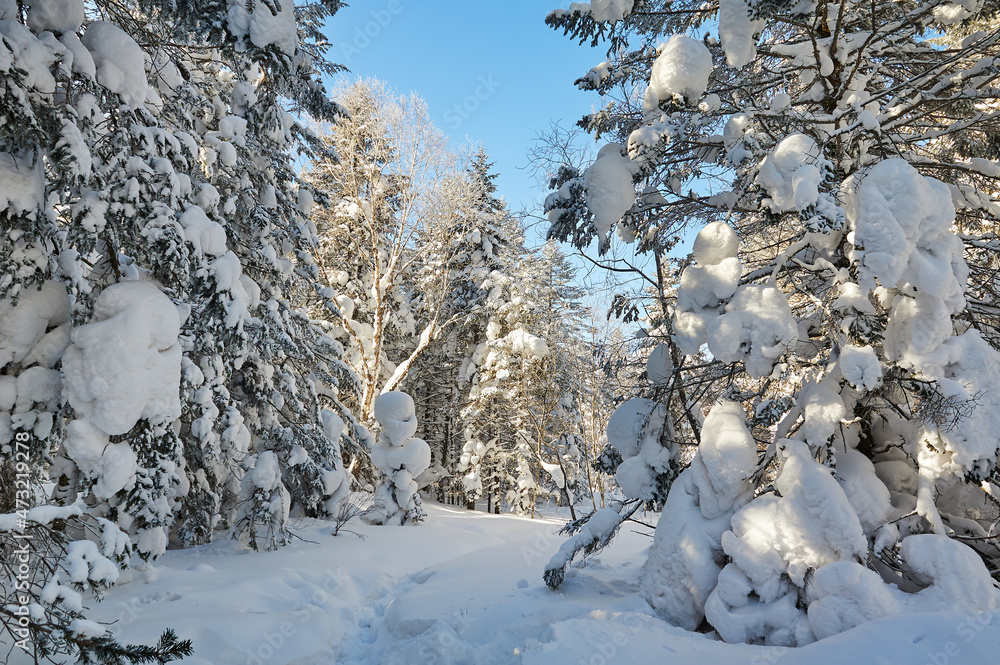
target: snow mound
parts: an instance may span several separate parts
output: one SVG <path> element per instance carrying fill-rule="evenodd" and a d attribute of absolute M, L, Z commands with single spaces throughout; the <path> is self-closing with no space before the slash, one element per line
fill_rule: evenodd
<path fill-rule="evenodd" d="M 62 358 L 67 399 L 79 416 L 86 417 L 107 434 L 115 435 L 127 433 L 141 417 L 155 424 L 169 423 L 180 415 L 179 389 L 181 370 L 181 349 L 177 342 L 180 324 L 177 308 L 158 288 L 148 282 L 134 281 L 110 285 L 97 297 L 92 321 L 75 329 L 71 335 L 72 343 Z"/>
<path fill-rule="evenodd" d="M 764 25 L 764 20 L 752 21 L 750 17 L 750 4 L 745 0 L 719 0 L 719 9 L 718 16 L 720 37 L 729 67 L 739 68 L 747 64 L 756 54 L 756 47 L 754 35 L 762 30 Z"/>
<path fill-rule="evenodd" d="M 900 557 L 908 570 L 925 588 L 916 594 L 921 597 L 921 605 L 940 610 L 949 610 L 963 612 L 979 612 L 994 611 L 1000 608 L 1000 592 L 979 555 L 971 548 L 946 536 L 933 534 L 917 534 L 905 538 L 900 546 Z"/>
<path fill-rule="evenodd" d="M 810 626 L 817 639 L 823 639 L 850 629 L 869 621 L 898 613 L 901 609 L 899 601 L 878 574 L 853 561 L 836 561 L 816 571 L 813 581 L 813 592 L 818 597 L 808 606 L 808 618 Z"/>
<path fill-rule="evenodd" d="M 646 366 L 646 373 L 649 380 L 655 384 L 664 384 L 668 382 L 672 375 L 674 368 L 670 353 L 669 347 L 665 344 L 659 344 L 653 350 L 647 359 Z"/>
<path fill-rule="evenodd" d="M 749 480 L 756 468 L 756 443 L 745 426 L 745 413 L 737 402 L 723 402 L 713 407 L 703 426 L 701 442 L 689 469 L 681 473 L 672 485 L 656 529 L 653 546 L 644 569 L 643 596 L 658 613 L 669 621 L 688 630 L 695 630 L 704 618 L 706 601 L 716 586 L 721 569 L 723 533 L 729 529 L 734 505 L 749 498 Z"/>
<path fill-rule="evenodd" d="M 657 58 L 652 67 L 649 89 L 659 100 L 667 100 L 674 96 L 682 97 L 689 102 L 694 102 L 704 94 L 712 68 L 711 53 L 703 43 L 684 34 L 673 35 L 660 50 Z"/>
<path fill-rule="evenodd" d="M 694 483 L 698 489 L 700 511 L 707 518 L 714 518 L 731 511 L 738 497 L 750 489 L 747 480 L 757 468 L 757 444 L 745 424 L 746 415 L 739 403 L 726 401 L 713 406 L 702 427 L 701 441 L 691 465 Z"/>
<path fill-rule="evenodd" d="M 724 222 L 710 222 L 697 235 L 693 244 L 692 255 L 698 265 L 716 265 L 729 258 L 736 257 L 739 249 L 739 238 L 733 228 Z"/>
<path fill-rule="evenodd" d="M 4 183 L 0 191 L 0 211 L 7 210 L 14 214 L 34 212 L 41 207 L 44 189 L 44 174 L 43 161 L 30 154 L 13 154 L 0 151 L 0 182 Z"/>
<path fill-rule="evenodd" d="M 858 517 L 866 537 L 873 538 L 877 529 L 885 525 L 894 517 L 896 512 L 892 505 L 890 493 L 887 487 L 879 478 L 874 465 L 865 455 L 852 448 L 836 455 L 837 467 L 836 476 Z M 886 527 L 888 535 L 897 536 L 897 530 L 891 525 Z"/>
<path fill-rule="evenodd" d="M 842 189 L 847 219 L 853 230 L 853 258 L 859 262 L 859 282 L 863 290 L 870 291 L 878 284 L 888 288 L 911 284 L 919 293 L 940 298 L 953 312 L 964 304 L 963 293 L 968 273 L 962 254 L 962 243 L 950 230 L 956 214 L 950 192 L 945 183 L 923 176 L 902 158 L 883 160 L 860 175 L 849 178 Z"/>
<path fill-rule="evenodd" d="M 982 338 L 977 330 L 969 330 L 948 340 L 941 350 L 947 354 L 941 367 L 925 368 L 925 372 L 938 379 L 940 389 L 945 397 L 958 404 L 975 404 L 970 412 L 948 428 L 941 428 L 940 437 L 948 458 L 948 467 L 955 476 L 960 477 L 969 472 L 985 474 L 995 465 L 998 455 L 996 433 L 1000 431 L 1000 374 L 1000 354 Z"/>
<path fill-rule="evenodd" d="M 53 49 L 16 20 L 0 20 L 0 38 L 2 42 L 0 49 L 0 66 L 6 74 L 11 66 L 24 71 L 24 84 L 44 94 L 51 94 L 56 92 L 56 82 L 51 70 L 56 60 L 56 55 Z M 29 158 L 28 164 L 35 160 Z"/>
<path fill-rule="evenodd" d="M 756 641 L 789 646 L 807 644 L 815 639 L 804 611 L 798 608 L 799 590 L 805 586 L 807 574 L 837 561 L 861 560 L 867 553 L 867 541 L 854 509 L 840 486 L 827 468 L 813 460 L 810 450 L 803 442 L 785 439 L 778 444 L 784 459 L 775 483 L 776 493 L 759 496 L 732 516 L 732 532 L 723 533 L 721 541 L 725 551 L 733 561 L 720 572 L 718 585 L 706 602 L 706 616 L 725 641 Z"/>
<path fill-rule="evenodd" d="M 542 339 L 522 329 L 516 329 L 507 335 L 507 339 L 512 344 L 512 348 L 514 352 L 526 358 L 532 357 L 540 359 L 546 357 L 549 352 L 548 344 Z"/>
<path fill-rule="evenodd" d="M 225 228 L 220 224 L 209 219 L 204 210 L 198 206 L 190 206 L 179 216 L 179 221 L 185 232 L 185 239 L 195 247 L 197 253 L 216 257 L 224 255 L 228 251 L 226 243 L 227 238 Z"/>
<path fill-rule="evenodd" d="M 380 395 L 376 400 L 374 406 L 374 416 L 393 445 L 401 446 L 413 436 L 417 428 L 417 423 L 414 404 L 412 399 L 408 394 L 396 391 L 392 391 Z"/>
<path fill-rule="evenodd" d="M 619 451 L 623 459 L 616 472 L 616 480 L 627 497 L 652 500 L 656 491 L 656 476 L 669 470 L 671 461 L 677 453 L 674 445 L 661 445 L 661 437 L 668 425 L 666 406 L 645 398 L 632 398 L 620 405 L 609 419 L 606 430 L 608 443 Z"/>
<path fill-rule="evenodd" d="M 110 498 L 119 491 L 133 486 L 138 465 L 136 455 L 127 442 L 111 444 L 107 433 L 101 430 L 88 420 L 74 420 L 68 424 L 63 445 L 67 455 L 85 477 L 97 480 L 92 490 L 97 497 Z"/>
<path fill-rule="evenodd" d="M 843 378 L 856 389 L 869 391 L 873 390 L 881 384 L 882 374 L 881 366 L 873 348 L 869 346 L 860 347 L 848 344 L 841 351 L 839 363 Z"/>
<path fill-rule="evenodd" d="M 978 613 L 993 614 L 1000 605 L 1000 594 L 981 559 L 972 549 L 947 537 L 933 534 L 917 534 L 905 538 L 900 545 L 900 555 L 906 570 L 923 588 L 916 593 L 909 594 L 883 582 L 878 574 L 853 561 L 837 561 L 817 570 L 810 590 L 815 596 L 808 608 L 809 623 L 816 638 L 825 638 L 856 627 L 868 621 L 890 616 L 918 612 L 955 612 L 969 615 Z"/>
<path fill-rule="evenodd" d="M 653 609 L 666 620 L 686 630 L 695 630 L 704 618 L 706 600 L 717 584 L 721 567 L 718 562 L 722 555 L 721 536 L 729 527 L 729 515 L 707 520 L 700 512 L 698 503 L 699 491 L 693 480 L 693 472 L 689 469 L 682 472 L 672 485 L 655 531 L 654 541 L 644 568 L 642 595 Z"/>
<path fill-rule="evenodd" d="M 760 497 L 733 516 L 733 534 L 722 537 L 726 551 L 754 583 L 760 597 L 765 600 L 777 598 L 780 575 L 786 574 L 799 587 L 804 583 L 806 573 L 834 561 L 864 556 L 867 551 L 867 543 L 856 514 L 845 493 L 826 467 L 814 461 L 808 447 L 800 441 L 783 440 L 784 459 L 775 486 L 781 496 Z"/>
<path fill-rule="evenodd" d="M 66 330 L 63 326 L 69 322 L 70 312 L 70 300 L 65 288 L 61 283 L 46 280 L 39 289 L 28 288 L 21 291 L 16 305 L 8 298 L 0 302 L 0 369 L 11 363 L 20 363 L 31 360 L 30 355 L 38 356 L 35 360 L 45 360 L 41 353 L 35 353 L 36 348 L 52 335 L 64 335 Z M 56 353 L 43 355 L 58 357 L 59 348 Z M 57 328 L 47 335 L 46 331 L 51 328 Z"/>
<path fill-rule="evenodd" d="M 134 109 L 139 108 L 145 101 L 149 91 L 145 68 L 147 55 L 133 39 L 115 24 L 104 21 L 94 21 L 88 25 L 81 41 L 91 54 L 95 64 L 98 84 L 119 95 L 123 103 Z"/>

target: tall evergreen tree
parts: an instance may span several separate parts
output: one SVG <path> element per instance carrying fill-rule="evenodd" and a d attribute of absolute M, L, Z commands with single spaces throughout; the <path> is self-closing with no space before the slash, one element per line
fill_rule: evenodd
<path fill-rule="evenodd" d="M 346 486 L 340 455 L 341 439 L 356 436 L 351 416 L 336 398 L 338 388 L 350 392 L 352 378 L 336 347 L 291 302 L 292 295 L 317 283 L 311 256 L 314 235 L 307 217 L 312 196 L 293 174 L 293 153 L 319 147 L 293 112 L 333 121 L 341 109 L 327 99 L 318 75 L 333 70 L 322 59 L 325 40 L 315 28 L 341 6 L 335 1 L 312 4 L 298 12 L 291 3 L 96 2 L 66 1 L 28 6 L 8 2 L 0 6 L 1 48 L 9 64 L 0 75 L 0 215 L 4 231 L 0 240 L 2 329 L 0 371 L 4 385 L 0 513 L 21 509 L 15 483 L 26 463 L 32 488 L 55 480 L 53 501 L 77 512 L 74 518 L 124 532 L 132 543 L 104 551 L 124 566 L 130 552 L 145 561 L 161 554 L 171 538 L 184 545 L 208 541 L 220 527 L 235 527 L 234 535 L 245 537 L 237 512 L 282 540 L 288 509 L 321 515 L 333 511 Z M 88 640 L 53 631 L 70 617 L 57 603 L 42 602 L 46 616 L 31 619 L 32 642 L 55 653 L 110 654 L 116 646 L 106 636 Z M 59 565 L 66 541 L 52 534 L 50 565 L 39 568 L 37 592 Z M 162 653 L 182 653 L 175 641 L 166 640 Z M 266 490 L 287 498 L 276 505 Z"/>
<path fill-rule="evenodd" d="M 550 489 L 572 505 L 579 474 L 580 455 L 577 443 L 581 430 L 577 373 L 582 367 L 579 354 L 586 352 L 581 339 L 579 290 L 571 281 L 574 272 L 563 254 L 551 243 L 521 260 L 513 271 L 509 294 L 490 311 L 485 340 L 478 345 L 469 365 L 469 402 L 463 411 L 466 440 L 459 466 L 470 498 L 486 497 L 488 504 L 498 510 L 505 500 L 516 512 L 533 514 L 537 497 Z"/>
<path fill-rule="evenodd" d="M 508 234 L 513 222 L 502 198 L 498 197 L 492 165 L 485 151 L 480 148 L 472 156 L 463 174 L 450 180 L 442 195 L 441 222 L 420 235 L 418 244 L 424 257 L 418 289 L 420 304 L 428 295 L 433 303 L 434 289 L 447 288 L 440 319 L 451 322 L 438 341 L 422 357 L 409 381 L 418 404 L 425 414 L 423 433 L 434 453 L 439 475 L 454 473 L 465 438 L 460 413 L 467 403 L 469 386 L 467 372 L 471 357 L 479 343 L 484 341 L 491 314 L 509 294 L 513 269 L 523 250 Z M 454 482 L 439 483 L 441 499 L 446 490 L 462 491 Z"/>

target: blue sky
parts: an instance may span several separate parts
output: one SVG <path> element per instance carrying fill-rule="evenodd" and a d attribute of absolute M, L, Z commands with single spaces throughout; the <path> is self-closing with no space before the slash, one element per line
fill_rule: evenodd
<path fill-rule="evenodd" d="M 544 195 L 526 169 L 527 155 L 538 132 L 547 130 L 553 120 L 568 128 L 597 104 L 597 95 L 578 90 L 572 82 L 606 57 L 603 50 L 580 45 L 543 23 L 548 11 L 569 4 L 558 0 L 511 0 L 507 2 L 481 2 L 473 0 L 377 0 L 370 2 L 358 0 L 333 16 L 325 32 L 332 45 L 329 58 L 350 68 L 350 75 L 381 78 L 400 93 L 414 91 L 427 101 L 432 119 L 458 145 L 482 143 L 499 171 L 499 189 L 514 211 L 540 201 Z"/>

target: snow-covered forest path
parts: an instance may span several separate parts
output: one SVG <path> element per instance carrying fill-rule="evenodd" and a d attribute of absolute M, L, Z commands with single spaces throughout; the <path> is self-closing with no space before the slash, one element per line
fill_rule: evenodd
<path fill-rule="evenodd" d="M 493 543 L 493 537 L 480 538 L 483 546 L 444 560 L 411 575 L 393 589 L 381 590 L 362 612 L 360 630 L 347 640 L 338 652 L 337 663 L 431 664 L 553 662 L 543 657 L 555 637 L 554 624 L 592 614 L 594 607 L 601 607 L 599 614 L 645 612 L 637 606 L 636 585 L 607 575 L 606 579 L 599 573 L 605 567 L 596 562 L 592 573 L 574 578 L 567 593 L 551 593 L 539 579 L 540 567 L 555 550 L 562 538 L 554 537 L 555 526 L 550 520 L 531 522 L 512 522 L 504 543 Z M 499 526 L 499 518 L 479 514 L 475 523 L 487 528 Z M 608 638 L 609 648 L 617 649 L 612 637 Z"/>
<path fill-rule="evenodd" d="M 195 656 L 183 662 L 199 665 L 465 665 L 589 665 L 649 662 L 724 663 L 728 665 L 839 665 L 844 662 L 924 665 L 945 662 L 992 662 L 988 654 L 1000 652 L 1000 631 L 993 615 L 977 621 L 950 614 L 920 614 L 875 621 L 815 645 L 793 649 L 730 645 L 673 627 L 655 616 L 637 592 L 649 538 L 627 525 L 612 546 L 580 568 L 572 568 L 559 592 L 548 591 L 541 579 L 542 567 L 564 539 L 556 533 L 561 521 L 490 515 L 429 503 L 427 522 L 417 527 L 371 527 L 351 524 L 365 539 L 349 534 L 331 537 L 329 524 L 311 521 L 295 530 L 302 539 L 276 552 L 253 553 L 241 550 L 230 540 L 199 548 L 169 552 L 157 562 L 154 574 L 112 590 L 93 612 L 99 620 L 118 622 L 112 627 L 122 642 L 152 642 L 165 625 L 194 642 Z M 960 656 L 934 660 L 949 648 Z M 873 653 L 893 654 L 880 660 Z"/>

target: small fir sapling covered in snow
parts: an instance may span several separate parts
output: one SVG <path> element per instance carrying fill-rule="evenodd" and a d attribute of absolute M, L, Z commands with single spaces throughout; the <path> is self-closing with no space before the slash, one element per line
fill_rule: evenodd
<path fill-rule="evenodd" d="M 289 537 L 287 526 L 290 508 L 290 495 L 281 478 L 281 470 L 277 455 L 271 451 L 264 451 L 253 456 L 251 465 L 241 480 L 239 509 L 233 526 L 233 537 L 256 550 L 272 550 L 286 543 Z"/>
<path fill-rule="evenodd" d="M 386 480 L 376 493 L 375 506 L 366 516 L 369 521 L 380 524 L 415 524 L 423 520 L 425 516 L 414 478 L 424 472 L 430 464 L 430 449 L 424 441 L 413 436 L 417 428 L 413 400 L 409 395 L 395 390 L 380 395 L 376 400 L 374 414 L 381 429 L 379 440 L 372 448 L 372 459 L 378 469 L 386 475 Z"/>

